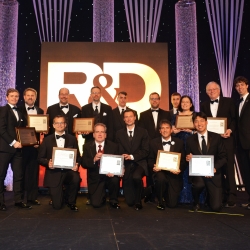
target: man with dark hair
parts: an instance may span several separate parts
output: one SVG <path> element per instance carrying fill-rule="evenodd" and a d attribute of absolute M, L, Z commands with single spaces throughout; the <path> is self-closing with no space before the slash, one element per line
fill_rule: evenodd
<path fill-rule="evenodd" d="M 143 189 L 142 182 L 142 177 L 148 174 L 147 163 L 147 158 L 149 151 L 149 139 L 147 131 L 139 126 L 135 125 L 136 116 L 134 110 L 124 110 L 124 120 L 127 127 L 120 130 L 116 132 L 116 140 L 118 144 L 119 150 L 119 154 L 122 154 L 124 157 L 125 172 L 123 178 L 123 187 L 125 199 L 126 203 L 130 206 L 134 206 L 135 210 L 139 210 L 142 209 L 141 198 Z"/>
<path fill-rule="evenodd" d="M 240 101 L 236 107 L 237 127 L 237 144 L 238 150 L 240 157 L 240 165 L 244 184 L 249 197 L 247 203 L 242 205 L 250 209 L 250 135 L 249 131 L 250 125 L 250 97 L 248 89 L 248 81 L 245 77 L 239 76 L 234 81 L 234 86 L 240 97 Z"/>
<path fill-rule="evenodd" d="M 234 162 L 235 143 L 234 139 L 234 135 L 236 128 L 236 109 L 234 101 L 232 98 L 224 97 L 220 97 L 220 87 L 218 83 L 212 81 L 207 84 L 206 88 L 206 92 L 209 98 L 209 99 L 201 104 L 200 110 L 205 113 L 209 117 L 222 117 L 227 118 L 227 125 L 226 132 L 223 134 L 221 136 L 225 146 L 227 154 L 227 164 L 223 166 L 222 171 L 222 181 L 224 197 L 223 198 L 225 207 L 232 207 L 236 206 L 236 197 L 237 191 L 235 179 Z"/>
<path fill-rule="evenodd" d="M 69 103 L 69 96 L 70 94 L 69 89 L 65 88 L 61 88 L 59 91 L 59 98 L 60 102 L 51 106 L 49 106 L 47 110 L 47 114 L 49 114 L 49 126 L 50 126 L 49 130 L 49 134 L 53 134 L 55 131 L 53 124 L 53 120 L 55 116 L 60 115 L 64 116 L 66 120 L 66 124 L 67 124 L 65 132 L 69 134 L 74 135 L 73 130 L 73 119 L 81 117 L 81 110 L 76 106 Z"/>
<path fill-rule="evenodd" d="M 63 205 L 63 198 L 65 195 L 65 202 L 69 208 L 73 211 L 78 211 L 76 204 L 76 200 L 78 191 L 80 186 L 80 178 L 78 170 L 78 166 L 81 164 L 81 159 L 76 138 L 77 137 L 65 133 L 66 125 L 67 127 L 65 116 L 57 115 L 53 120 L 53 126 L 56 132 L 46 137 L 45 137 L 39 149 L 38 161 L 42 166 L 46 167 L 44 182 L 44 186 L 49 187 L 52 200 L 52 205 L 54 209 L 61 209 Z M 70 148 L 77 149 L 76 161 L 76 165 L 71 169 L 58 168 L 54 168 L 52 161 L 52 157 L 53 147 Z M 66 187 L 64 196 L 63 193 L 63 184 Z"/>
<path fill-rule="evenodd" d="M 118 154 L 118 148 L 116 144 L 110 141 L 106 140 L 106 125 L 102 123 L 97 123 L 94 127 L 94 134 L 93 132 L 94 141 L 91 141 L 85 144 L 83 148 L 82 165 L 83 167 L 88 169 L 88 190 L 90 197 L 90 202 L 93 207 L 97 208 L 104 204 L 106 200 L 106 187 L 108 188 L 109 194 L 109 203 L 111 207 L 116 209 L 120 209 L 120 206 L 118 202 L 119 186 L 120 181 L 119 177 L 114 175 L 110 173 L 106 175 L 99 174 L 100 160 L 103 154 L 111 154 L 113 155 Z"/>
<path fill-rule="evenodd" d="M 206 187 L 209 196 L 209 204 L 212 210 L 217 212 L 221 210 L 222 198 L 221 173 L 221 169 L 227 161 L 226 156 L 226 151 L 222 140 L 220 135 L 212 132 L 207 131 L 207 118 L 206 114 L 202 112 L 199 112 L 193 115 L 193 122 L 197 133 L 187 138 L 186 147 L 186 160 L 190 161 L 193 155 L 214 155 L 214 177 L 200 176 L 192 176 L 191 180 L 192 184 L 192 192 L 194 200 L 193 208 L 196 212 L 200 209 L 199 202 L 199 197 L 204 188 Z"/>
<path fill-rule="evenodd" d="M 13 172 L 13 186 L 15 205 L 20 208 L 30 208 L 32 207 L 22 202 L 23 200 L 24 194 L 22 182 L 23 184 L 22 158 L 22 147 L 21 143 L 17 141 L 16 127 L 25 127 L 26 125 L 25 120 L 22 114 L 16 106 L 19 98 L 19 92 L 15 89 L 11 88 L 7 90 L 6 98 L 7 102 L 6 106 L 0 107 L 0 172 L 0 211 L 5 211 L 6 207 L 4 197 L 4 180 L 6 176 L 9 164 L 10 164 Z"/>
<path fill-rule="evenodd" d="M 174 92 L 171 96 L 171 103 L 173 107 L 172 111 L 171 109 L 170 112 L 171 117 L 175 114 L 177 114 L 179 105 L 180 103 L 181 96 L 178 92 Z"/>
<path fill-rule="evenodd" d="M 169 120 L 162 120 L 159 124 L 161 137 L 156 138 L 150 141 L 150 153 L 148 158 L 148 162 L 149 168 L 154 172 L 153 177 L 155 187 L 155 191 L 158 201 L 157 210 L 164 210 L 165 208 L 164 200 L 166 201 L 166 205 L 171 208 L 176 207 L 178 202 L 178 198 L 183 186 L 183 180 L 182 173 L 185 169 L 185 154 L 183 145 L 183 141 L 177 138 L 171 136 L 172 130 L 172 126 Z M 172 152 L 181 153 L 180 167 L 179 170 L 162 170 L 156 167 L 156 161 L 158 153 L 158 150 L 162 150 Z"/>

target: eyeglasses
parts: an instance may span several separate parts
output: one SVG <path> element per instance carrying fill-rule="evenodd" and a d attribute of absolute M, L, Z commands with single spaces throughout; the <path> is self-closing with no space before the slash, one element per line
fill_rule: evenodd
<path fill-rule="evenodd" d="M 207 89 L 207 92 L 210 92 L 218 90 L 218 88 L 213 88 L 215 89 Z"/>
<path fill-rule="evenodd" d="M 151 101 L 155 101 L 160 100 L 160 98 L 150 98 Z"/>
<path fill-rule="evenodd" d="M 55 122 L 54 125 L 61 125 L 65 124 L 65 122 Z"/>

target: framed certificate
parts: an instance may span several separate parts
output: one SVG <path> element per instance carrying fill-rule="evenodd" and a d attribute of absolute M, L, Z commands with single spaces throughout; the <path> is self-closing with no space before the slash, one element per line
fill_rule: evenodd
<path fill-rule="evenodd" d="M 173 170 L 178 171 L 180 167 L 180 163 L 181 153 L 170 152 L 161 150 L 158 150 L 157 158 L 156 162 L 156 166 L 161 169 L 164 170 Z"/>
<path fill-rule="evenodd" d="M 53 147 L 52 158 L 53 167 L 58 168 L 72 169 L 75 166 L 76 162 L 77 149 L 69 148 L 65 148 Z"/>
<path fill-rule="evenodd" d="M 93 132 L 94 124 L 94 118 L 74 118 L 73 121 L 73 131 L 74 133 L 81 132 Z"/>
<path fill-rule="evenodd" d="M 178 129 L 194 129 L 194 127 L 192 119 L 192 115 L 177 115 L 176 118 L 175 127 Z"/>
<path fill-rule="evenodd" d="M 192 157 L 190 161 L 189 162 L 189 176 L 214 176 L 214 156 L 212 155 L 192 155 Z"/>
<path fill-rule="evenodd" d="M 115 155 L 107 154 L 103 154 L 100 160 L 100 166 L 99 173 L 102 174 L 106 174 L 110 173 L 116 175 L 122 175 L 123 173 L 124 161 L 124 157 L 121 155 Z"/>
<path fill-rule="evenodd" d="M 49 127 L 49 115 L 47 114 L 45 115 L 28 115 L 28 127 L 35 127 L 36 132 L 40 132 L 39 133 L 43 132 L 48 133 Z"/>
<path fill-rule="evenodd" d="M 220 134 L 224 134 L 226 132 L 227 128 L 227 118 L 223 118 L 215 117 L 217 118 L 212 117 L 208 117 L 207 120 L 208 121 L 207 130 L 213 132 Z"/>
<path fill-rule="evenodd" d="M 39 144 L 36 136 L 36 132 L 34 127 L 17 127 L 16 130 L 17 135 L 17 139 L 21 144 L 23 146 L 31 146 Z"/>

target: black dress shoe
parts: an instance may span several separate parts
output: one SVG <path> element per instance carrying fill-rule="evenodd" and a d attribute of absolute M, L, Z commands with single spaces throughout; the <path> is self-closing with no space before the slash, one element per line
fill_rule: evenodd
<path fill-rule="evenodd" d="M 33 207 L 22 202 L 17 202 L 19 203 L 15 203 L 15 207 L 16 206 L 20 208 L 30 209 Z"/>
<path fill-rule="evenodd" d="M 120 205 L 118 203 L 114 203 L 110 202 L 110 206 L 115 209 L 120 209 Z"/>
<path fill-rule="evenodd" d="M 41 205 L 40 201 L 36 200 L 27 200 L 28 205 L 29 204 L 36 205 Z"/>
<path fill-rule="evenodd" d="M 165 210 L 165 206 L 161 203 L 160 202 L 157 206 L 157 209 L 160 210 Z"/>
<path fill-rule="evenodd" d="M 230 201 L 226 203 L 225 203 L 224 207 L 229 208 L 231 208 L 236 207 L 236 203 L 234 202 L 230 202 Z"/>
<path fill-rule="evenodd" d="M 142 209 L 142 205 L 140 203 L 136 203 L 138 204 L 135 204 L 134 209 L 137 211 Z"/>
<path fill-rule="evenodd" d="M 194 212 L 198 212 L 200 209 L 200 205 L 198 204 L 194 204 L 193 207 Z"/>
<path fill-rule="evenodd" d="M 77 212 L 78 210 L 77 206 L 74 204 L 67 204 L 68 207 L 73 211 Z"/>
<path fill-rule="evenodd" d="M 0 211 L 6 211 L 7 210 L 5 204 L 0 204 Z"/>

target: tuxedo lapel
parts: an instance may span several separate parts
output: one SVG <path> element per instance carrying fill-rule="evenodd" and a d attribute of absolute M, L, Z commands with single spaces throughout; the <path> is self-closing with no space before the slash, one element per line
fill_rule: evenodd
<path fill-rule="evenodd" d="M 56 138 L 55 139 L 55 134 L 52 134 L 51 141 L 51 147 L 53 150 L 53 147 L 57 147 Z"/>
<path fill-rule="evenodd" d="M 212 136 L 208 131 L 208 135 L 207 146 L 207 152 L 209 152 L 210 145 L 212 140 Z"/>
<path fill-rule="evenodd" d="M 216 117 L 223 117 L 224 115 L 223 116 L 224 105 L 225 103 L 223 98 L 221 96 L 219 99 L 218 109 L 217 112 Z"/>
<path fill-rule="evenodd" d="M 124 121 L 122 115 L 121 116 L 120 111 L 118 107 L 114 110 L 115 114 L 115 115 L 121 125 L 124 126 Z"/>
<path fill-rule="evenodd" d="M 205 107 L 206 111 L 205 111 L 208 117 L 212 117 L 212 115 L 210 107 L 210 101 L 209 101 L 205 103 Z"/>
<path fill-rule="evenodd" d="M 241 110 L 240 117 L 241 117 L 246 107 L 247 106 L 250 99 L 250 94 L 248 94 L 248 95 Z"/>
<path fill-rule="evenodd" d="M 148 110 L 148 115 L 149 121 L 152 126 L 152 127 L 155 131 L 155 125 L 152 113 L 151 109 Z M 158 116 L 159 118 L 159 114 L 158 112 Z"/>
<path fill-rule="evenodd" d="M 198 138 L 198 134 L 196 133 L 194 137 L 194 143 L 195 143 L 197 148 L 201 155 L 202 153 L 202 152 Z"/>

